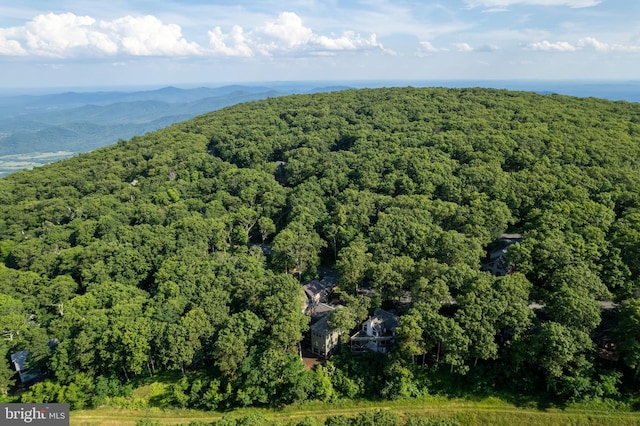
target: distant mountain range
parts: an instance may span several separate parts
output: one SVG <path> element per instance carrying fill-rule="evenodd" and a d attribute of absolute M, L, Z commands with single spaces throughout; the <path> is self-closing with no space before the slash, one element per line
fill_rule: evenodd
<path fill-rule="evenodd" d="M 0 97 L 0 176 L 19 170 L 59 160 L 75 154 L 88 151 L 171 125 L 198 115 L 238 103 L 297 93 L 311 93 L 344 89 L 349 87 L 338 86 L 322 87 L 307 87 L 300 85 L 281 85 L 277 87 L 231 85 L 217 88 L 206 87 L 187 89 L 169 87 L 148 91 L 125 92 L 109 91 L 78 93 L 70 92 L 55 94 Z"/>
<path fill-rule="evenodd" d="M 534 81 L 369 81 L 363 82 L 331 83 L 296 82 L 266 83 L 262 85 L 230 85 L 216 88 L 204 87 L 185 89 L 173 87 L 142 91 L 114 91 L 70 92 L 40 95 L 19 95 L 0 97 L 0 176 L 19 170 L 44 164 L 124 140 L 156 130 L 201 114 L 239 103 L 286 95 L 335 91 L 353 88 L 393 86 L 488 87 L 540 92 L 547 94 L 556 93 L 582 97 L 597 97 L 613 100 L 640 101 L 640 82 L 556 82 Z"/>

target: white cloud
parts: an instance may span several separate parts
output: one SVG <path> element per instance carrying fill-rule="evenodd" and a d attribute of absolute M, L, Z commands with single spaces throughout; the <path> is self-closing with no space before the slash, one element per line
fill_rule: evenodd
<path fill-rule="evenodd" d="M 632 52 L 636 52 L 640 51 L 640 44 L 636 43 L 636 44 L 627 45 L 619 44 L 610 44 L 603 42 L 601 42 L 596 39 L 591 37 L 586 37 L 588 38 L 581 39 L 578 44 L 582 48 L 591 48 L 597 51 L 602 52 L 613 51 Z"/>
<path fill-rule="evenodd" d="M 501 49 L 497 46 L 492 44 L 484 44 L 478 47 L 473 47 L 467 43 L 453 43 L 454 49 L 459 52 L 480 52 L 482 53 L 493 52 Z"/>
<path fill-rule="evenodd" d="M 23 56 L 28 55 L 26 51 L 20 44 L 20 43 L 14 40 L 7 40 L 0 31 L 0 55 L 13 56 Z"/>
<path fill-rule="evenodd" d="M 457 51 L 464 52 L 469 52 L 473 51 L 473 49 L 469 44 L 465 43 L 455 43 L 453 44 Z"/>
<path fill-rule="evenodd" d="M 174 24 L 165 25 L 154 16 L 131 17 L 127 16 L 111 21 L 97 22 L 94 18 L 87 16 L 78 16 L 72 13 L 55 14 L 50 13 L 37 16 L 23 26 L 0 30 L 0 35 L 4 36 L 4 40 L 0 38 L 0 54 L 9 55 L 25 55 L 59 57 L 69 57 L 87 55 L 94 56 L 123 54 L 137 56 L 193 55 L 201 53 L 201 48 L 195 43 L 188 42 L 181 36 L 181 28 Z M 11 49 L 5 49 L 9 45 Z"/>
<path fill-rule="evenodd" d="M 631 52 L 636 52 L 640 51 L 640 45 L 635 45 L 611 44 L 600 41 L 593 37 L 586 37 L 579 40 L 574 44 L 567 42 L 557 42 L 553 43 L 545 40 L 540 42 L 531 43 L 527 45 L 527 48 L 531 50 L 544 51 L 552 51 L 571 52 L 581 50 L 594 50 L 597 52 L 608 52 L 612 51 Z"/>
<path fill-rule="evenodd" d="M 165 24 L 156 17 L 148 15 L 139 17 L 126 16 L 113 21 L 100 23 L 100 28 L 107 32 L 108 39 L 117 43 L 123 53 L 134 56 L 182 56 L 197 55 L 203 52 L 197 43 L 186 41 L 182 36 L 181 27 L 175 24 Z"/>
<path fill-rule="evenodd" d="M 325 50 L 354 50 L 376 48 L 384 49 L 383 45 L 377 41 L 377 36 L 373 34 L 366 38 L 361 37 L 360 34 L 357 34 L 352 31 L 345 31 L 343 35 L 337 38 L 331 38 L 324 36 L 315 36 L 312 41 L 311 45 L 316 45 Z"/>
<path fill-rule="evenodd" d="M 344 51 L 374 49 L 378 48 L 384 50 L 384 46 L 378 42 L 375 34 L 364 37 L 353 31 L 345 31 L 342 35 L 335 37 L 315 34 L 311 28 L 305 26 L 299 16 L 291 12 L 284 12 L 275 20 L 255 29 L 252 34 L 260 51 L 264 53 L 269 53 L 276 51 L 308 50 L 313 52 L 322 51 Z"/>
<path fill-rule="evenodd" d="M 483 10 L 482 13 L 498 13 L 507 12 L 509 9 L 505 7 L 493 7 L 495 8 L 491 8 Z"/>
<path fill-rule="evenodd" d="M 567 42 L 561 41 L 563 42 L 554 42 L 554 43 L 544 40 L 545 41 L 531 43 L 527 46 L 530 50 L 543 51 L 565 51 L 563 52 L 574 51 L 578 49 L 571 44 Z"/>
<path fill-rule="evenodd" d="M 608 51 L 610 48 L 608 44 L 601 42 L 596 39 L 592 37 L 589 37 L 579 40 L 578 47 L 583 48 L 592 48 L 598 51 Z"/>
<path fill-rule="evenodd" d="M 89 16 L 80 16 L 70 13 L 38 15 L 22 27 L 0 28 L 0 55 L 43 56 L 65 58 L 79 56 L 184 56 L 217 55 L 243 57 L 258 55 L 270 56 L 279 53 L 306 53 L 315 54 L 326 52 L 353 51 L 375 49 L 390 53 L 377 39 L 375 34 L 361 35 L 349 29 L 338 35 L 321 35 L 306 26 L 298 15 L 292 12 L 286 12 L 247 31 L 235 24 L 226 34 L 219 25 L 208 32 L 208 46 L 204 47 L 183 37 L 181 28 L 178 24 L 166 23 L 154 16 L 125 16 L 109 21 L 99 21 Z"/>
<path fill-rule="evenodd" d="M 19 36 L 17 42 L 22 41 L 28 52 L 32 54 L 45 56 L 64 57 L 70 52 L 93 48 L 105 53 L 112 53 L 118 49 L 114 42 L 109 41 L 106 35 L 96 30 L 96 20 L 87 16 L 77 16 L 71 13 L 57 14 L 50 13 L 43 15 L 39 15 L 25 25 L 25 27 L 16 29 L 15 34 Z"/>
<path fill-rule="evenodd" d="M 313 31 L 309 28 L 304 26 L 300 17 L 294 13 L 290 12 L 285 12 L 280 14 L 276 20 L 267 22 L 263 26 L 259 27 L 254 30 L 255 34 L 263 36 L 267 41 L 268 50 L 278 49 L 285 50 L 293 49 L 308 44 L 314 37 Z"/>
<path fill-rule="evenodd" d="M 213 30 L 208 32 L 209 36 L 209 47 L 213 53 L 228 56 L 248 57 L 253 56 L 253 52 L 246 39 L 242 27 L 236 25 L 232 29 L 230 34 L 228 35 L 223 34 L 221 28 L 217 27 Z"/>
<path fill-rule="evenodd" d="M 640 44 L 625 45 L 621 44 L 611 44 L 604 42 L 602 42 L 592 37 L 587 37 L 582 39 L 578 41 L 578 46 L 583 49 L 593 49 L 599 52 L 617 51 L 630 52 L 636 52 L 640 51 Z"/>
<path fill-rule="evenodd" d="M 445 48 L 438 48 L 434 46 L 431 42 L 427 41 L 421 41 L 420 44 L 420 53 L 434 53 L 441 52 L 449 50 Z"/>
<path fill-rule="evenodd" d="M 232 56 L 252 56 L 257 54 L 270 56 L 276 53 L 307 52 L 314 55 L 320 55 L 333 52 L 378 49 L 391 53 L 382 44 L 378 42 L 375 33 L 365 37 L 352 31 L 345 31 L 341 36 L 334 36 L 318 35 L 310 28 L 304 25 L 302 20 L 297 14 L 290 12 L 284 12 L 275 19 L 244 33 L 243 28 L 235 27 L 228 36 L 218 27 L 209 32 L 210 42 L 210 48 L 214 53 Z"/>
<path fill-rule="evenodd" d="M 466 5 L 471 8 L 484 7 L 495 9 L 496 8 L 503 8 L 515 5 L 551 6 L 565 6 L 575 8 L 593 7 L 601 3 L 602 0 L 465 0 Z"/>

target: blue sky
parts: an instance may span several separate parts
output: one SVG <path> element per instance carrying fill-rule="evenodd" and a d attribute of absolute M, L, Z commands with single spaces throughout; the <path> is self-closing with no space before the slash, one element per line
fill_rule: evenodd
<path fill-rule="evenodd" d="M 240 82 L 314 80 L 502 80 L 506 79 L 577 80 L 640 80 L 640 2 L 636 0 L 442 0 L 438 1 L 276 0 L 253 1 L 159 0 L 112 0 L 101 2 L 74 0 L 32 0 L 0 6 L 0 87 L 72 87 L 91 86 L 221 84 Z"/>

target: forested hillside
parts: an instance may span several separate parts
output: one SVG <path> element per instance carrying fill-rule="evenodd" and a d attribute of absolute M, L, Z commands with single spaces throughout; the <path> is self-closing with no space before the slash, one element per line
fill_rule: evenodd
<path fill-rule="evenodd" d="M 46 95 L 0 96 L 0 177 L 22 169 L 32 168 L 115 143 L 120 139 L 126 139 L 165 127 L 201 114 L 239 103 L 296 93 L 306 93 L 310 91 L 331 91 L 337 88 L 309 86 L 300 84 L 275 87 L 233 85 L 214 88 L 181 89 L 170 87 L 147 91 L 132 91 L 69 92 Z"/>
<path fill-rule="evenodd" d="M 0 180 L 0 328 L 6 337 L 0 344 L 0 389 L 12 387 L 9 354 L 28 349 L 30 365 L 46 373 L 46 378 L 23 392 L 22 401 L 67 401 L 75 408 L 93 406 L 131 391 L 126 384 L 134 378 L 174 371 L 185 377 L 172 385 L 167 404 L 208 409 L 346 397 L 391 398 L 434 392 L 455 393 L 459 387 L 547 396 L 555 401 L 627 395 L 637 390 L 640 356 L 640 104 L 486 89 L 399 88 L 359 90 L 283 97 L 229 107 L 153 133 Z M 301 281 L 315 277 L 320 264 L 337 270 L 339 289 L 335 294 L 345 307 L 331 316 L 330 326 L 347 332 L 380 306 L 399 313 L 398 341 L 389 354 L 340 355 L 314 371 L 305 371 L 297 347 L 308 327 Z M 499 278 L 481 270 L 491 244 L 506 232 L 523 236 L 508 252 L 511 273 Z M 259 243 L 271 244 L 264 253 Z"/>

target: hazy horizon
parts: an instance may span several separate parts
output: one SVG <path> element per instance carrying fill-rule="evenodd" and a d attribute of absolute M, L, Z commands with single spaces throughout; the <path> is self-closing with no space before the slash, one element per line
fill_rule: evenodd
<path fill-rule="evenodd" d="M 618 88 L 625 86 L 631 86 L 639 93 L 636 97 L 640 100 L 640 78 L 635 79 L 382 79 L 360 80 L 307 80 L 251 81 L 176 83 L 169 82 L 157 84 L 103 85 L 50 86 L 52 87 L 35 86 L 15 87 L 0 86 L 0 97 L 6 97 L 26 95 L 38 96 L 71 93 L 123 92 L 127 93 L 153 91 L 172 87 L 185 90 L 201 88 L 219 88 L 233 86 L 262 87 L 276 88 L 281 87 L 320 88 L 335 86 L 346 86 L 354 88 L 399 87 L 407 86 L 426 87 L 483 87 L 514 90 L 531 90 L 536 91 L 563 88 L 581 88 L 585 89 L 598 88 L 604 92 L 602 85 Z"/>

